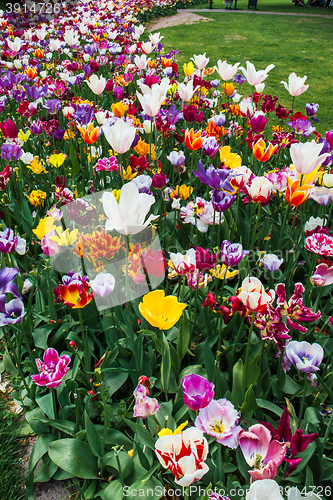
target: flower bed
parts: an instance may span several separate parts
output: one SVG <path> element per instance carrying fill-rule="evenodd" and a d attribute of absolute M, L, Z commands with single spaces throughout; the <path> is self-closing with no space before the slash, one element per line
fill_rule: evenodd
<path fill-rule="evenodd" d="M 3 361 L 5 369 L 20 381 L 14 396 L 24 409 L 27 422 L 39 437 L 30 458 L 27 492 L 33 498 L 33 482 L 72 478 L 84 499 L 185 498 L 220 500 L 226 495 L 230 498 L 265 499 L 300 498 L 300 493 L 313 492 L 311 498 L 330 498 L 332 474 L 332 326 L 333 238 L 331 225 L 332 195 L 333 130 L 321 138 L 314 126 L 318 106 L 311 104 L 298 112 L 296 97 L 308 89 L 304 79 L 292 73 L 284 86 L 294 100 L 290 111 L 263 90 L 274 64 L 258 72 L 251 63 L 233 65 L 220 61 L 212 68 L 205 54 L 195 55 L 180 77 L 175 50 L 165 55 L 160 34 L 146 35 L 140 22 L 175 9 L 173 2 L 84 2 L 65 6 L 41 18 L 31 9 L 14 16 L 6 12 L 1 19 L 1 170 L 0 307 L 1 335 L 7 346 Z M 253 89 L 247 97 L 239 96 L 245 82 Z"/>

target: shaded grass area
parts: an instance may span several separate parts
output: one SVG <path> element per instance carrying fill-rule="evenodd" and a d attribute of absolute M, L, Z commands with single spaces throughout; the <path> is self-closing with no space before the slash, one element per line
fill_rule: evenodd
<path fill-rule="evenodd" d="M 25 496 L 25 492 L 21 488 L 24 481 L 23 475 L 20 464 L 20 458 L 19 453 L 21 449 L 20 441 L 21 439 L 18 433 L 17 426 L 13 420 L 13 415 L 8 408 L 8 403 L 4 399 L 0 398 L 0 500 L 22 500 Z"/>
<path fill-rule="evenodd" d="M 292 13 L 296 13 L 304 15 L 313 14 L 329 15 L 333 16 L 333 7 L 326 9 L 322 7 L 295 7 L 295 4 L 290 1 L 292 0 L 257 0 L 257 11 L 275 12 Z M 237 0 L 237 10 L 248 10 L 248 0 Z M 214 0 L 212 5 L 213 9 L 224 9 L 225 5 L 223 0 Z M 195 6 L 195 8 L 203 8 L 205 9 L 209 8 L 209 4 L 200 4 Z M 308 0 L 304 0 L 304 2 L 306 5 Z M 233 5 L 234 8 L 234 2 Z"/>
<path fill-rule="evenodd" d="M 282 79 L 287 82 L 289 74 L 293 71 L 299 76 L 307 75 L 307 82 L 311 86 L 304 94 L 296 98 L 294 110 L 299 110 L 305 114 L 305 104 L 313 102 L 319 103 L 317 130 L 322 133 L 333 128 L 333 40 L 332 19 L 280 16 L 205 12 L 203 15 L 214 20 L 213 22 L 200 22 L 190 25 L 180 25 L 159 30 L 164 37 L 163 41 L 166 52 L 176 48 L 180 50 L 177 59 L 181 73 L 183 63 L 188 63 L 193 55 L 205 53 L 210 58 L 209 67 L 215 66 L 217 59 L 226 60 L 230 63 L 241 62 L 245 67 L 247 59 L 255 65 L 257 70 L 265 68 L 273 62 L 275 66 L 265 81 L 265 93 L 279 96 L 279 104 L 291 109 L 292 99 L 281 83 Z M 246 83 L 239 87 L 239 93 L 246 97 L 251 91 L 250 86 Z M 215 71 L 211 78 L 219 77 Z"/>

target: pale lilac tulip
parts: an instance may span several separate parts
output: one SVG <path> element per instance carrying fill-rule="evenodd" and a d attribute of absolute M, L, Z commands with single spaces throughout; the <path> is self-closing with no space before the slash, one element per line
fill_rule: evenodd
<path fill-rule="evenodd" d="M 109 273 L 99 273 L 94 280 L 90 281 L 90 285 L 94 293 L 98 296 L 103 297 L 107 297 L 113 292 L 115 285 L 115 279 L 113 275 Z"/>
<path fill-rule="evenodd" d="M 320 154 L 322 148 L 322 144 L 317 144 L 314 139 L 310 142 L 302 143 L 301 142 L 292 144 L 290 148 L 290 154 L 293 165 L 296 171 L 301 175 L 305 175 L 314 171 L 318 166 L 322 164 L 325 159 L 331 155 L 328 153 Z"/>
<path fill-rule="evenodd" d="M 263 257 L 262 261 L 264 268 L 269 271 L 273 272 L 278 270 L 282 264 L 283 263 L 283 259 L 279 259 L 276 254 L 267 254 Z"/>
<path fill-rule="evenodd" d="M 261 83 L 267 78 L 268 74 L 269 71 L 275 67 L 274 63 L 268 66 L 267 66 L 265 70 L 256 71 L 255 66 L 247 60 L 246 64 L 247 64 L 246 70 L 243 66 L 239 68 L 243 73 L 248 82 L 251 86 L 255 86 Z"/>
<path fill-rule="evenodd" d="M 311 344 L 305 341 L 300 342 L 296 341 L 290 341 L 286 348 L 286 354 L 291 363 L 295 365 L 297 369 L 301 372 L 310 373 L 319 371 L 319 366 L 323 359 L 324 353 L 323 349 L 319 344 L 315 343 Z"/>
<path fill-rule="evenodd" d="M 121 119 L 118 119 L 111 127 L 106 123 L 103 124 L 102 129 L 104 133 L 106 139 L 110 145 L 117 153 L 122 154 L 128 151 L 131 147 L 135 137 L 136 133 L 136 128 Z"/>
<path fill-rule="evenodd" d="M 62 382 L 62 378 L 65 376 L 69 369 L 70 357 L 66 355 L 59 356 L 58 352 L 54 348 L 49 348 L 44 352 L 43 361 L 38 358 L 36 360 L 37 367 L 40 374 L 30 376 L 36 385 L 49 387 L 54 388 L 58 387 Z"/>
<path fill-rule="evenodd" d="M 214 397 L 214 384 L 209 382 L 207 379 L 199 375 L 194 374 L 190 374 L 185 376 L 182 380 L 182 386 L 184 402 L 186 406 L 192 410 L 196 411 L 201 409 L 207 407 L 211 401 Z"/>
<path fill-rule="evenodd" d="M 226 399 L 221 399 L 217 400 L 212 400 L 206 408 L 201 408 L 195 421 L 195 426 L 200 430 L 215 438 L 217 442 L 233 449 L 237 448 L 238 444 L 238 435 L 242 428 L 238 425 L 240 420 L 240 415 L 237 411 L 232 403 Z"/>
<path fill-rule="evenodd" d="M 228 64 L 227 61 L 223 61 L 219 60 L 217 62 L 217 66 L 213 66 L 223 81 L 228 81 L 232 79 L 236 74 L 240 63 L 236 63 L 235 65 Z"/>
<path fill-rule="evenodd" d="M 288 85 L 285 81 L 281 81 L 285 88 L 289 93 L 291 96 L 295 97 L 300 95 L 306 91 L 308 89 L 309 85 L 304 85 L 305 82 L 307 78 L 307 76 L 302 77 L 304 78 L 298 77 L 294 72 L 289 75 L 288 80 Z"/>
<path fill-rule="evenodd" d="M 322 206 L 326 206 L 332 202 L 333 198 L 333 188 L 328 188 L 324 186 L 313 186 L 310 191 L 309 198 L 314 200 L 317 203 Z"/>

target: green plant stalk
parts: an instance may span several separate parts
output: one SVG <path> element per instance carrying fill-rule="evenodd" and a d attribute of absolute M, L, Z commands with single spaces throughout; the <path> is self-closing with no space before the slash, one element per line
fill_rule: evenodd
<path fill-rule="evenodd" d="M 107 400 L 105 390 L 103 385 L 103 381 L 100 368 L 96 368 L 95 371 L 100 387 L 103 403 L 103 409 L 104 423 L 103 421 L 104 427 L 103 431 L 102 450 L 102 455 L 104 455 L 105 444 L 106 442 L 108 425 L 107 412 Z"/>
<path fill-rule="evenodd" d="M 10 334 L 7 334 L 6 329 L 3 329 L 6 340 L 8 343 L 12 352 L 16 365 L 23 383 L 30 399 L 30 389 L 27 384 L 25 378 L 20 360 L 17 359 L 16 352 L 12 342 L 11 343 Z"/>
<path fill-rule="evenodd" d="M 243 390 L 245 393 L 245 384 L 247 380 L 248 368 L 249 351 L 250 349 L 251 338 L 253 330 L 255 315 L 255 314 L 253 311 L 248 337 L 246 349 L 245 360 L 245 370 L 244 377 Z"/>
<path fill-rule="evenodd" d="M 86 338 L 84 325 L 83 320 L 82 311 L 79 307 L 78 312 L 79 318 L 82 335 L 82 339 L 84 354 L 84 367 L 86 372 L 90 371 L 90 354 L 89 350 L 88 339 Z"/>
<path fill-rule="evenodd" d="M 306 373 L 304 380 L 304 390 L 302 396 L 301 403 L 298 420 L 297 428 L 299 429 L 300 427 L 300 425 L 303 415 L 305 400 L 307 386 L 308 380 L 307 375 Z"/>
<path fill-rule="evenodd" d="M 251 242 L 249 250 L 253 250 L 257 235 L 257 231 L 260 218 L 261 210 L 261 202 L 259 202 L 258 205 L 258 209 L 256 223 Z"/>

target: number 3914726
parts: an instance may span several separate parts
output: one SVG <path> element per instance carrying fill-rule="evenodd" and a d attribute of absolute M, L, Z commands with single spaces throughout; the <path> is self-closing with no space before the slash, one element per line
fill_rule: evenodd
<path fill-rule="evenodd" d="M 28 13 L 45 14 L 58 14 L 61 9 L 61 4 L 57 3 L 51 4 L 53 3 L 35 2 L 23 3 L 25 4 L 17 3 L 12 4 L 7 2 L 6 6 L 6 13 L 14 13 L 18 14 L 22 12 L 26 14 Z"/>

